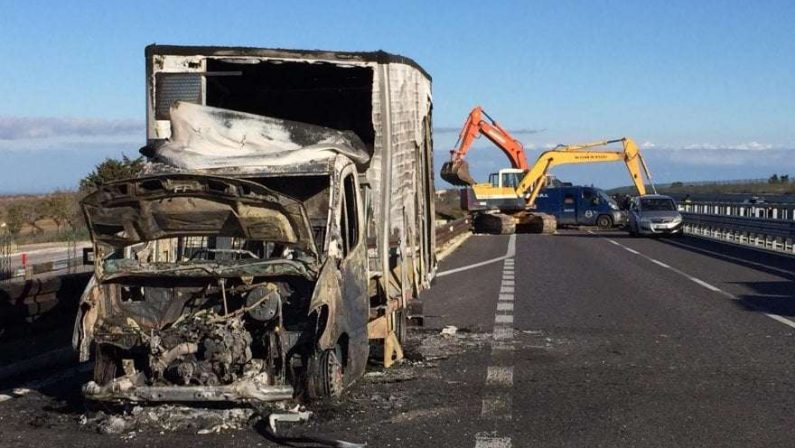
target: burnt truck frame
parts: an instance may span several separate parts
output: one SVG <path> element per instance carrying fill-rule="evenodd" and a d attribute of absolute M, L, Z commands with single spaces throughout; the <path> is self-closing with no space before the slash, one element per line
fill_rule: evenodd
<path fill-rule="evenodd" d="M 147 169 L 140 177 L 105 184 L 82 202 L 94 245 L 95 272 L 82 297 L 72 340 L 81 360 L 95 359 L 94 378 L 82 388 L 86 399 L 106 401 L 268 401 L 336 395 L 363 375 L 373 341 L 384 348 L 381 360 L 387 367 L 400 357 L 410 303 L 429 285 L 437 266 L 435 258 L 430 78 L 413 60 L 390 54 L 152 45 L 146 48 L 147 102 Z M 284 144 L 280 158 L 260 157 L 256 139 L 266 147 L 280 138 Z"/>

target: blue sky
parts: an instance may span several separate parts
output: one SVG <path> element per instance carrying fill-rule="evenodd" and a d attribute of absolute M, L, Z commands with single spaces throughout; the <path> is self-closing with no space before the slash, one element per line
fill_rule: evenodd
<path fill-rule="evenodd" d="M 147 2 L 53 2 L 0 0 L 0 165 L 0 192 L 42 191 L 71 186 L 105 156 L 135 155 L 144 141 L 144 46 L 150 43 L 232 45 L 349 50 L 384 50 L 412 57 L 434 76 L 434 118 L 437 128 L 458 128 L 473 105 L 481 104 L 508 129 L 545 129 L 542 133 L 518 135 L 533 156 L 548 145 L 630 136 L 645 144 L 645 154 L 658 181 L 767 177 L 774 172 L 795 173 L 795 26 L 795 2 L 704 1 L 618 2 L 607 1 L 425 2 L 211 2 L 191 1 Z M 628 183 L 622 166 L 560 168 L 556 174 L 567 180 L 609 187 Z M 506 164 L 502 154 L 480 139 L 471 155 L 477 177 Z M 455 132 L 436 132 L 437 169 L 455 140 Z"/>

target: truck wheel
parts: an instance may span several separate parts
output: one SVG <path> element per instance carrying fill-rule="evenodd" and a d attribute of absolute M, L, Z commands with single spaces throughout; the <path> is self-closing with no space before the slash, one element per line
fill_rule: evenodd
<path fill-rule="evenodd" d="M 334 349 L 319 351 L 314 354 L 309 360 L 307 368 L 307 391 L 310 399 L 318 399 L 328 397 L 338 397 L 342 392 L 344 385 L 344 376 L 340 346 L 338 344 Z"/>
<path fill-rule="evenodd" d="M 605 230 L 612 228 L 613 224 L 613 221 L 611 217 L 607 215 L 600 215 L 597 220 L 597 225 L 600 229 Z"/>
<path fill-rule="evenodd" d="M 407 328 L 408 324 L 407 317 L 407 313 L 405 309 L 400 309 L 393 312 L 394 331 L 399 343 L 403 345 L 407 337 Z"/>

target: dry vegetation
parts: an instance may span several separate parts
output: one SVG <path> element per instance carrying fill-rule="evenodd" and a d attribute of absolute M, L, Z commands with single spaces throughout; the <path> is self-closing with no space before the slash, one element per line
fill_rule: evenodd
<path fill-rule="evenodd" d="M 466 212 L 460 208 L 460 191 L 457 189 L 449 189 L 447 190 L 436 190 L 435 206 L 436 218 L 443 220 L 454 220 L 465 216 Z"/>
<path fill-rule="evenodd" d="M 86 236 L 85 225 L 79 207 L 80 193 L 72 191 L 56 191 L 45 195 L 21 195 L 0 197 L 0 225 L 5 224 L 2 228 L 2 232 L 11 235 L 18 244 L 69 240 Z"/>

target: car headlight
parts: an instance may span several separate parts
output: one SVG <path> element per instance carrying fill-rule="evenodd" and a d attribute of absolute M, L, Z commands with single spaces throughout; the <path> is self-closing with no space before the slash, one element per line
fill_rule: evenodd
<path fill-rule="evenodd" d="M 682 222 L 682 217 L 683 216 L 679 215 L 675 217 L 672 222 L 675 224 L 678 224 Z"/>

